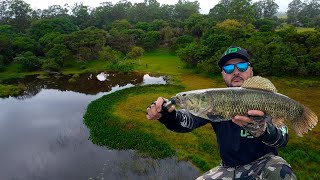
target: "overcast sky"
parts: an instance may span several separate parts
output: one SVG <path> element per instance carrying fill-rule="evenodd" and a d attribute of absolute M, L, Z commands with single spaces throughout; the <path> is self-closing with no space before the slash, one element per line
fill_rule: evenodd
<path fill-rule="evenodd" d="M 23 0 L 27 3 L 31 5 L 32 9 L 46 9 L 49 7 L 47 6 L 56 5 L 62 5 L 62 6 L 67 3 L 68 3 L 68 5 L 72 7 L 75 3 L 78 3 L 83 2 L 83 4 L 91 7 L 95 7 L 100 6 L 100 3 L 105 2 L 110 2 L 110 1 L 114 4 L 115 4 L 120 1 L 118 0 Z M 207 14 L 211 8 L 215 6 L 219 1 L 220 0 L 197 0 L 199 1 L 201 10 L 199 11 L 203 14 Z M 293 0 L 275 0 L 275 1 L 279 6 L 279 12 L 287 12 L 287 8 L 288 4 Z M 177 0 L 156 0 L 161 4 L 175 4 L 179 1 Z M 144 0 L 128 0 L 133 3 L 133 4 L 139 2 L 144 2 Z M 259 0 L 253 0 L 253 2 L 257 1 Z M 189 0 L 192 1 L 194 0 Z"/>

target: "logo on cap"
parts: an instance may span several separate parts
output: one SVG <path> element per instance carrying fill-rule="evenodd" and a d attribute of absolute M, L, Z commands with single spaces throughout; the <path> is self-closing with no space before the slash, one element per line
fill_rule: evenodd
<path fill-rule="evenodd" d="M 237 51 L 242 49 L 238 47 L 231 47 L 233 48 L 229 48 L 225 53 L 225 55 L 232 53 L 234 53 L 239 52 Z"/>

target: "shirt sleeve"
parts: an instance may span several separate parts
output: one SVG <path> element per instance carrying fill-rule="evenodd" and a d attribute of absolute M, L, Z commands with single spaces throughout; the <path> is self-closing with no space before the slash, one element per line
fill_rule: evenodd
<path fill-rule="evenodd" d="M 182 133 L 186 132 L 190 132 L 194 129 L 204 125 L 208 123 L 209 121 L 203 118 L 192 115 L 191 113 L 185 110 L 174 110 L 173 112 L 163 115 L 159 120 L 161 123 L 165 125 L 168 129 L 173 131 Z"/>
<path fill-rule="evenodd" d="M 268 116 L 266 121 L 267 125 L 266 130 L 260 137 L 257 137 L 264 143 L 269 146 L 274 147 L 281 147 L 285 146 L 288 142 L 288 128 L 286 125 L 280 126 L 282 127 L 277 127 L 272 124 L 271 118 L 272 117 Z"/>

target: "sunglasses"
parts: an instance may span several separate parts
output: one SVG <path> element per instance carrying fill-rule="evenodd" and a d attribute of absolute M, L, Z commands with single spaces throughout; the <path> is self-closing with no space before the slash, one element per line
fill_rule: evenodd
<path fill-rule="evenodd" d="M 249 68 L 247 67 L 251 64 L 248 62 L 238 62 L 240 63 L 232 64 L 224 65 L 223 67 L 223 71 L 228 74 L 230 74 L 234 72 L 235 68 L 235 65 L 240 72 L 244 72 Z"/>

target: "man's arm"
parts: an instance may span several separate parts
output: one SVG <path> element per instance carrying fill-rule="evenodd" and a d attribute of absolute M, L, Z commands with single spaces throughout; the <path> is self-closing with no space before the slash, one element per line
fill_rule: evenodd
<path fill-rule="evenodd" d="M 208 123 L 208 120 L 193 115 L 189 112 L 185 110 L 181 110 L 177 111 L 178 110 L 174 110 L 170 113 L 165 114 L 158 120 L 163 124 L 169 129 L 173 131 L 182 133 L 191 131 L 194 129 L 204 125 Z"/>
<path fill-rule="evenodd" d="M 176 132 L 189 132 L 196 128 L 204 125 L 209 122 L 209 121 L 199 117 L 197 117 L 188 112 L 189 111 L 181 110 L 177 111 L 174 106 L 172 106 L 164 112 L 163 113 L 163 108 L 162 106 L 164 102 L 164 98 L 160 97 L 158 99 L 147 108 L 146 117 L 147 119 L 152 120 L 158 120 L 163 124 L 169 129 Z"/>
<path fill-rule="evenodd" d="M 267 126 L 265 132 L 259 137 L 257 138 L 261 139 L 262 142 L 269 146 L 276 147 L 281 147 L 285 146 L 288 142 L 288 128 L 286 125 L 282 125 L 284 126 L 278 128 L 272 124 L 271 117 L 269 116 L 267 116 L 266 122 Z"/>
<path fill-rule="evenodd" d="M 272 120 L 270 116 L 261 111 L 254 110 L 250 110 L 249 112 L 248 110 L 248 115 L 252 117 L 244 116 L 240 116 L 238 115 L 233 118 L 232 121 L 247 130 L 255 137 L 259 139 L 264 143 L 269 146 L 276 147 L 282 147 L 286 145 L 288 141 L 288 130 L 287 126 L 277 127 L 272 124 Z"/>

